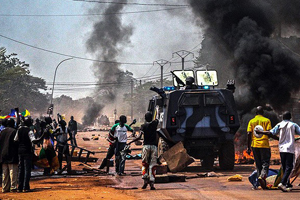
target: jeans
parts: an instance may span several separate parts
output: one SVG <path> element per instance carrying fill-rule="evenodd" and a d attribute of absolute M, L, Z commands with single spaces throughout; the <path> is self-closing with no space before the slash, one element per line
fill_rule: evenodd
<path fill-rule="evenodd" d="M 62 165 L 63 155 L 65 155 L 66 161 L 67 162 L 68 170 L 72 170 L 68 168 L 70 168 L 70 159 L 71 161 L 70 157 L 69 148 L 67 144 L 63 146 L 57 146 L 58 148 L 58 157 L 60 168 L 59 166 L 60 171 L 62 169 Z"/>
<path fill-rule="evenodd" d="M 293 169 L 294 154 L 290 153 L 286 153 L 280 152 L 280 155 L 282 167 L 284 173 L 283 177 L 281 181 L 282 184 L 286 186 L 289 182 L 289 177 Z"/>
<path fill-rule="evenodd" d="M 264 179 L 267 177 L 270 163 L 271 153 L 270 148 L 252 148 L 255 162 L 256 163 L 257 173 L 257 177 L 260 177 Z"/>
<path fill-rule="evenodd" d="M 72 130 L 71 132 L 72 136 L 71 143 L 72 145 L 77 146 L 76 137 L 77 131 L 76 130 Z"/>
<path fill-rule="evenodd" d="M 124 173 L 125 167 L 125 165 L 126 155 L 124 154 L 121 155 L 121 151 L 125 148 L 126 144 L 127 143 L 124 143 L 118 142 L 116 147 L 115 162 L 116 166 L 115 166 L 116 168 L 116 172 L 119 173 Z"/>
<path fill-rule="evenodd" d="M 19 172 L 18 181 L 19 183 L 18 190 L 22 191 L 23 190 L 30 190 L 30 186 L 29 183 L 31 175 L 32 161 L 32 154 L 28 154 L 22 155 L 19 154 Z"/>

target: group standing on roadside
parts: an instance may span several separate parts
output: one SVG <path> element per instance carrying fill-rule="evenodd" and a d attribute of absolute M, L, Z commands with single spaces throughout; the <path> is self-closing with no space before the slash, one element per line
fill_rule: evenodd
<path fill-rule="evenodd" d="M 1 124 L 0 141 L 0 167 L 2 179 L 2 192 L 28 192 L 32 191 L 30 188 L 30 182 L 33 159 L 35 150 L 34 147 L 36 144 L 41 147 L 44 151 L 45 156 L 48 161 L 50 167 L 46 167 L 44 170 L 44 175 L 49 175 L 54 174 L 54 170 L 58 169 L 62 169 L 62 157 L 64 154 L 67 160 L 68 172 L 71 170 L 69 148 L 67 141 L 72 140 L 72 134 L 64 120 L 60 119 L 57 129 L 52 128 L 57 125 L 53 123 L 51 117 L 45 117 L 45 121 L 35 120 L 35 124 L 33 124 L 33 119 L 30 117 L 20 119 L 19 114 L 16 121 L 12 118 L 2 120 Z M 73 132 L 74 138 L 77 132 L 77 123 L 72 115 L 69 123 Z M 58 160 L 54 149 L 55 139 L 57 144 L 59 161 Z M 76 139 L 72 143 L 77 146 Z"/>

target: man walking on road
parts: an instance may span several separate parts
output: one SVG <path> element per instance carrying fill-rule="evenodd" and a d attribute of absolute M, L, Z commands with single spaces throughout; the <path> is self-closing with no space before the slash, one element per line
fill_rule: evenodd
<path fill-rule="evenodd" d="M 258 106 L 256 109 L 256 116 L 252 119 L 249 121 L 247 129 L 248 137 L 248 146 L 247 153 L 250 154 L 251 152 L 251 147 L 252 149 L 254 158 L 256 165 L 258 181 L 261 187 L 264 189 L 266 188 L 266 176 L 267 178 L 270 163 L 271 153 L 269 143 L 269 137 L 266 135 L 262 135 L 262 137 L 259 137 L 255 136 L 254 131 L 255 127 L 258 125 L 262 126 L 264 131 L 267 131 L 271 129 L 271 123 L 269 119 L 263 116 L 264 112 L 262 106 Z M 258 185 L 253 188 L 257 189 Z"/>
<path fill-rule="evenodd" d="M 273 137 L 272 135 L 278 135 L 279 133 L 279 149 L 282 167 L 284 174 L 282 179 L 278 186 L 278 188 L 285 192 L 291 191 L 291 185 L 289 182 L 289 177 L 293 169 L 293 165 L 295 152 L 295 134 L 296 134 L 300 135 L 300 127 L 295 123 L 291 121 L 291 112 L 287 111 L 283 113 L 283 119 L 284 120 L 279 123 L 272 129 L 269 131 L 265 131 L 261 133 L 263 133 L 269 135 Z"/>

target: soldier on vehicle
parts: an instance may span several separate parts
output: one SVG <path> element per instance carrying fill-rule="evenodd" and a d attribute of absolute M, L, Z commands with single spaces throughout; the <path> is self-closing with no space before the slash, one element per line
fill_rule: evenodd
<path fill-rule="evenodd" d="M 199 86 L 195 85 L 195 79 L 192 77 L 190 76 L 186 78 L 186 85 L 185 89 L 197 89 L 198 87 Z"/>

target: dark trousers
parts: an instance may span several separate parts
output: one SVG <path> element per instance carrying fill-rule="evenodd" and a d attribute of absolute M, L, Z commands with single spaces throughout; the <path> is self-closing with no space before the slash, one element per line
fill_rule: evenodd
<path fill-rule="evenodd" d="M 290 153 L 284 153 L 280 152 L 280 155 L 282 167 L 284 173 L 283 177 L 281 181 L 282 184 L 286 186 L 289 182 L 289 177 L 293 169 L 294 154 Z"/>
<path fill-rule="evenodd" d="M 72 130 L 71 132 L 72 136 L 71 143 L 72 145 L 77 146 L 76 137 L 77 131 L 76 130 Z"/>
<path fill-rule="evenodd" d="M 66 160 L 68 168 L 69 171 L 70 169 L 69 170 L 70 165 L 69 167 L 70 161 L 70 156 L 69 149 L 68 145 L 63 145 L 65 146 L 60 145 L 56 147 L 58 147 L 58 157 L 60 168 L 59 166 L 60 171 L 62 169 L 62 165 L 63 155 L 65 155 Z"/>
<path fill-rule="evenodd" d="M 22 191 L 23 190 L 30 190 L 30 186 L 29 183 L 31 175 L 32 161 L 32 154 L 26 154 L 24 155 L 19 155 L 19 165 L 18 184 L 18 190 Z"/>
<path fill-rule="evenodd" d="M 119 173 L 124 173 L 125 167 L 126 154 L 121 154 L 121 151 L 125 148 L 126 144 L 127 143 L 124 143 L 118 142 L 116 146 L 115 162 L 116 166 L 115 166 L 116 168 L 116 172 Z"/>
<path fill-rule="evenodd" d="M 107 161 L 112 158 L 115 153 L 115 146 L 116 146 L 115 144 L 111 144 L 108 149 L 106 156 L 103 160 L 99 168 L 99 169 L 103 169 L 107 164 Z"/>
<path fill-rule="evenodd" d="M 253 153 L 255 162 L 256 163 L 257 173 L 257 177 L 260 177 L 264 179 L 267 177 L 269 169 L 271 154 L 270 148 L 252 148 Z"/>

